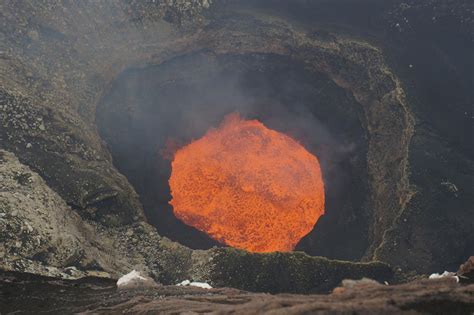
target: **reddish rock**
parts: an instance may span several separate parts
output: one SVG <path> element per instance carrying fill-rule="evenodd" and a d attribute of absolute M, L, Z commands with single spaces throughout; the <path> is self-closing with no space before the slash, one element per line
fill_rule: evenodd
<path fill-rule="evenodd" d="M 472 256 L 463 264 L 462 264 L 457 272 L 457 274 L 460 278 L 460 282 L 463 283 L 474 283 L 474 256 Z"/>

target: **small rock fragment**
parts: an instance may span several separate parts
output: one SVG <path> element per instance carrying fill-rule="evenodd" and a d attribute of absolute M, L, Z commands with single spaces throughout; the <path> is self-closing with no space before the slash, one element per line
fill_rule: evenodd
<path fill-rule="evenodd" d="M 346 288 L 347 289 L 352 289 L 356 287 L 364 286 L 371 285 L 369 286 L 376 285 L 380 285 L 380 283 L 372 279 L 367 278 L 363 278 L 359 280 L 345 279 L 342 282 L 342 287 Z"/>
<path fill-rule="evenodd" d="M 463 264 L 462 264 L 456 274 L 460 278 L 460 282 L 463 283 L 474 283 L 474 256 L 472 256 Z"/>
<path fill-rule="evenodd" d="M 456 280 L 456 282 L 459 282 L 459 277 L 455 275 L 457 274 L 453 272 L 444 271 L 442 274 L 436 273 L 431 274 L 429 277 L 429 279 L 435 280 L 437 279 L 448 278 L 452 278 Z"/>
<path fill-rule="evenodd" d="M 202 282 L 192 282 L 189 280 L 185 280 L 180 283 L 176 285 L 179 286 L 193 286 L 202 288 L 207 289 L 212 289 L 212 285 L 211 287 L 208 283 Z"/>
<path fill-rule="evenodd" d="M 148 288 L 156 287 L 159 285 L 151 278 L 146 276 L 142 276 L 139 271 L 133 270 L 131 272 L 125 275 L 118 279 L 117 284 L 118 289 L 127 289 Z"/>

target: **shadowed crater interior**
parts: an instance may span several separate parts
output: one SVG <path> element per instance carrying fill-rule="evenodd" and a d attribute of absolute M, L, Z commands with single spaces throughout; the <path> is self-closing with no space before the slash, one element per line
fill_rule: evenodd
<path fill-rule="evenodd" d="M 125 175 L 140 195 L 149 221 L 157 228 L 159 233 L 192 248 L 203 249 L 221 245 L 205 234 L 181 222 L 174 216 L 169 202 L 171 198 L 168 181 L 171 173 L 170 150 L 175 146 L 179 147 L 203 136 L 209 128 L 217 127 L 227 114 L 237 112 L 244 118 L 257 119 L 270 128 L 290 136 L 319 158 L 325 184 L 326 214 L 320 218 L 313 230 L 299 242 L 296 248 L 310 254 L 342 259 L 360 259 L 368 248 L 368 227 L 370 223 L 370 214 L 367 209 L 368 200 L 366 155 L 367 151 L 367 140 L 361 106 L 355 100 L 351 93 L 338 86 L 324 74 L 313 71 L 288 57 L 266 54 L 229 55 L 200 52 L 171 59 L 161 64 L 127 69 L 113 83 L 97 110 L 97 125 L 113 156 L 115 166 Z"/>

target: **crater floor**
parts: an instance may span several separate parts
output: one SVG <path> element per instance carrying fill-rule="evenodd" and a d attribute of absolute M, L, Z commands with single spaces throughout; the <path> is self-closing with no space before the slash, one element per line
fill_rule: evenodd
<path fill-rule="evenodd" d="M 416 314 L 420 313 L 441 314 L 471 314 L 474 310 L 474 284 L 463 286 L 450 279 L 432 280 L 421 280 L 399 285 L 389 286 L 368 281 L 355 282 L 346 280 L 343 286 L 336 288 L 330 295 L 300 295 L 284 294 L 272 295 L 261 293 L 252 293 L 229 288 L 211 289 L 210 290 L 190 287 L 164 286 L 155 289 L 117 290 L 113 281 L 83 280 L 79 282 L 69 282 L 30 277 L 17 277 L 13 274 L 0 274 L 0 292 L 9 300 L 1 299 L 0 308 L 7 313 L 14 311 L 22 313 L 34 312 L 75 313 L 87 314 L 120 313 L 146 314 L 153 313 L 167 314 L 190 313 L 241 314 L 326 314 L 343 313 L 398 314 L 405 313 Z M 15 293 L 19 290 L 24 293 L 20 295 Z"/>

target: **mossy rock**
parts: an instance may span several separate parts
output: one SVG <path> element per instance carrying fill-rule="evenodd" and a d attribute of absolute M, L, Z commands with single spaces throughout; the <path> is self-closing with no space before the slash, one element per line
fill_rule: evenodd
<path fill-rule="evenodd" d="M 284 253 L 280 252 L 270 253 L 251 253 L 229 248 L 214 248 L 212 252 L 210 279 L 213 285 L 218 287 L 227 286 L 257 292 L 278 293 L 282 292 L 301 293 L 322 293 L 327 292 L 338 286 L 343 279 L 360 279 L 366 277 L 382 282 L 391 280 L 393 276 L 393 271 L 388 265 L 380 262 L 360 263 L 327 259 L 322 257 L 313 257 L 301 252 Z"/>

